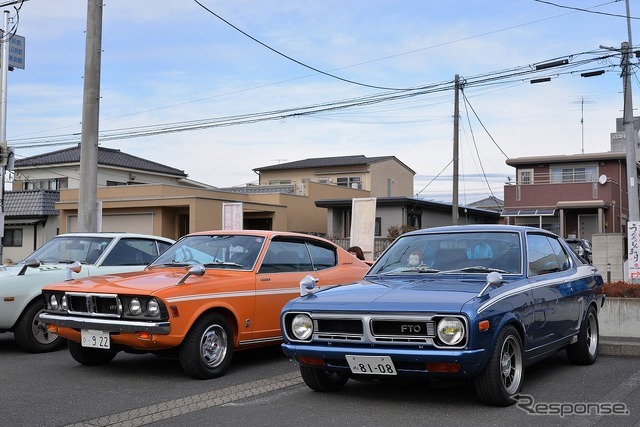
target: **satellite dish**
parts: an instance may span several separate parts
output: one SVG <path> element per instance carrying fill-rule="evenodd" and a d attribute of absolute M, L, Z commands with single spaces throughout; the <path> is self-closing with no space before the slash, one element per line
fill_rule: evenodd
<path fill-rule="evenodd" d="M 605 184 L 607 181 L 608 177 L 604 174 L 603 174 L 599 176 L 598 182 L 601 184 Z"/>

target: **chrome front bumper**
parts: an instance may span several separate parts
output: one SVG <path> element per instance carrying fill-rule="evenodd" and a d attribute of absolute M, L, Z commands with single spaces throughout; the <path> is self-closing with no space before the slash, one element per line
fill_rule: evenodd
<path fill-rule="evenodd" d="M 126 320 L 106 319 L 100 319 L 87 317 L 69 316 L 58 315 L 49 313 L 41 313 L 39 317 L 42 322 L 55 325 L 59 327 L 67 327 L 77 329 L 88 329 L 112 332 L 122 332 L 127 333 L 146 332 L 161 335 L 168 335 L 170 332 L 170 322 L 166 321 L 162 322 L 146 322 Z"/>

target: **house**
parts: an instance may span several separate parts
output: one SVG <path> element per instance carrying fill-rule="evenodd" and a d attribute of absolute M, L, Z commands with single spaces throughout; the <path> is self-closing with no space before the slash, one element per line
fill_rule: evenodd
<path fill-rule="evenodd" d="M 506 218 L 508 224 L 527 225 L 548 229 L 563 237 L 576 237 L 591 240 L 595 233 L 625 233 L 628 214 L 628 201 L 626 179 L 626 158 L 624 152 L 606 152 L 600 153 L 513 158 L 507 159 L 506 163 L 516 169 L 516 183 L 507 183 L 504 187 L 504 209 L 501 215 Z"/>
<path fill-rule="evenodd" d="M 304 187 L 307 182 L 315 182 L 369 191 L 372 197 L 413 196 L 413 179 L 415 172 L 394 156 L 368 157 L 361 155 L 313 158 L 261 167 L 252 170 L 259 174 L 259 185 L 294 185 L 298 194 L 304 194 Z"/>
<path fill-rule="evenodd" d="M 497 212 L 501 212 L 504 208 L 504 201 L 494 196 L 490 196 L 474 202 L 468 204 L 465 206 L 469 207 L 481 209 L 492 210 Z"/>
<path fill-rule="evenodd" d="M 16 160 L 12 183 L 12 191 L 5 191 L 3 205 L 5 214 L 2 259 L 18 261 L 22 259 L 55 235 L 60 234 L 59 212 L 55 207 L 60 191 L 79 188 L 80 172 L 80 148 L 79 143 L 77 146 Z M 189 188 L 215 188 L 215 187 L 189 180 L 184 171 L 127 154 L 120 150 L 98 147 L 98 187 L 110 187 L 133 186 L 149 183 L 159 183 Z M 129 226 L 130 231 L 137 231 L 134 223 Z"/>
<path fill-rule="evenodd" d="M 97 189 L 97 197 L 101 204 L 102 231 L 133 231 L 164 236 L 175 239 L 192 232 L 223 228 L 223 210 L 225 203 L 238 203 L 242 204 L 243 228 L 272 230 L 293 231 L 322 235 L 326 235 L 326 210 L 316 206 L 315 201 L 337 195 L 349 199 L 369 196 L 367 191 L 309 182 L 307 186 L 307 194 L 303 196 L 294 194 L 290 191 L 266 192 L 250 192 L 226 191 L 222 189 L 203 189 L 163 184 L 146 184 L 142 185 L 101 187 Z M 60 233 L 77 231 L 79 189 L 67 189 L 60 192 L 60 201 L 55 205 L 59 212 Z"/>
<path fill-rule="evenodd" d="M 410 229 L 427 228 L 452 224 L 452 204 L 405 197 L 377 197 L 375 215 L 375 243 L 374 256 L 378 255 L 388 242 L 389 231 L 391 227 Z M 327 233 L 337 241 L 341 239 L 349 240 L 352 221 L 352 199 L 321 199 L 316 202 L 316 206 L 327 208 Z M 458 224 L 497 224 L 500 219 L 500 213 L 495 211 L 464 206 L 458 206 Z M 342 246 L 346 246 L 349 244 L 343 241 Z"/>
<path fill-rule="evenodd" d="M 188 179 L 184 171 L 124 153 L 117 149 L 112 149 L 99 146 L 97 159 L 98 167 L 97 175 L 98 179 L 97 183 L 98 187 L 110 186 L 136 185 L 150 183 L 172 184 L 196 188 L 216 188 L 211 186 L 193 181 Z M 35 189 L 56 190 L 79 188 L 80 176 L 80 144 L 74 147 L 16 160 L 14 170 L 12 190 L 31 190 Z"/>
<path fill-rule="evenodd" d="M 629 218 L 626 153 L 618 151 L 600 153 L 528 157 L 507 159 L 506 163 L 516 168 L 516 182 L 507 183 L 504 188 L 505 205 L 502 214 L 508 224 L 529 225 L 550 230 L 565 238 L 583 238 L 591 241 L 593 249 L 593 264 L 602 272 L 606 271 L 613 281 L 626 279 L 629 273 L 625 267 L 626 253 L 626 231 Z"/>
<path fill-rule="evenodd" d="M 59 199 L 59 191 L 55 190 L 37 190 L 12 191 L 5 192 L 3 201 L 4 215 L 3 258 L 7 263 L 20 261 L 44 243 L 58 234 L 58 217 L 59 213 L 55 208 L 55 204 Z"/>

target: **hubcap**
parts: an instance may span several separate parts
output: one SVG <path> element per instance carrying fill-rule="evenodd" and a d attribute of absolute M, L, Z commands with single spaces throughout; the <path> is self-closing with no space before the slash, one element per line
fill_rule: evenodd
<path fill-rule="evenodd" d="M 504 342 L 501 349 L 500 366 L 501 378 L 503 386 L 506 392 L 511 395 L 516 393 L 519 387 L 521 381 L 523 368 L 522 363 L 522 354 L 520 346 L 514 336 L 509 336 Z"/>
<path fill-rule="evenodd" d="M 50 344 L 59 338 L 57 334 L 48 331 L 44 322 L 40 321 L 39 316 L 44 310 L 40 310 L 33 319 L 31 324 L 31 328 L 32 334 L 36 341 L 41 344 Z"/>
<path fill-rule="evenodd" d="M 219 325 L 210 325 L 202 336 L 200 349 L 201 357 L 205 364 L 210 368 L 214 368 L 221 364 L 226 355 L 228 343 L 227 335 L 224 329 Z"/>
<path fill-rule="evenodd" d="M 592 313 L 589 313 L 587 320 L 586 338 L 588 349 L 589 354 L 594 355 L 597 350 L 599 333 L 598 332 L 598 325 L 596 316 Z"/>

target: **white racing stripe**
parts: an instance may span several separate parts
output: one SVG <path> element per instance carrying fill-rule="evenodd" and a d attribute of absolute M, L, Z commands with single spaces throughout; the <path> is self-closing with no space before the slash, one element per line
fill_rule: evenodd
<path fill-rule="evenodd" d="M 300 291 L 298 286 L 294 288 L 281 288 L 267 289 L 256 291 L 250 290 L 252 291 L 223 292 L 204 294 L 189 295 L 178 297 L 168 298 L 166 302 L 171 303 L 195 300 L 210 299 L 232 298 L 235 297 L 251 297 L 268 295 L 289 294 L 293 293 L 298 295 Z"/>

